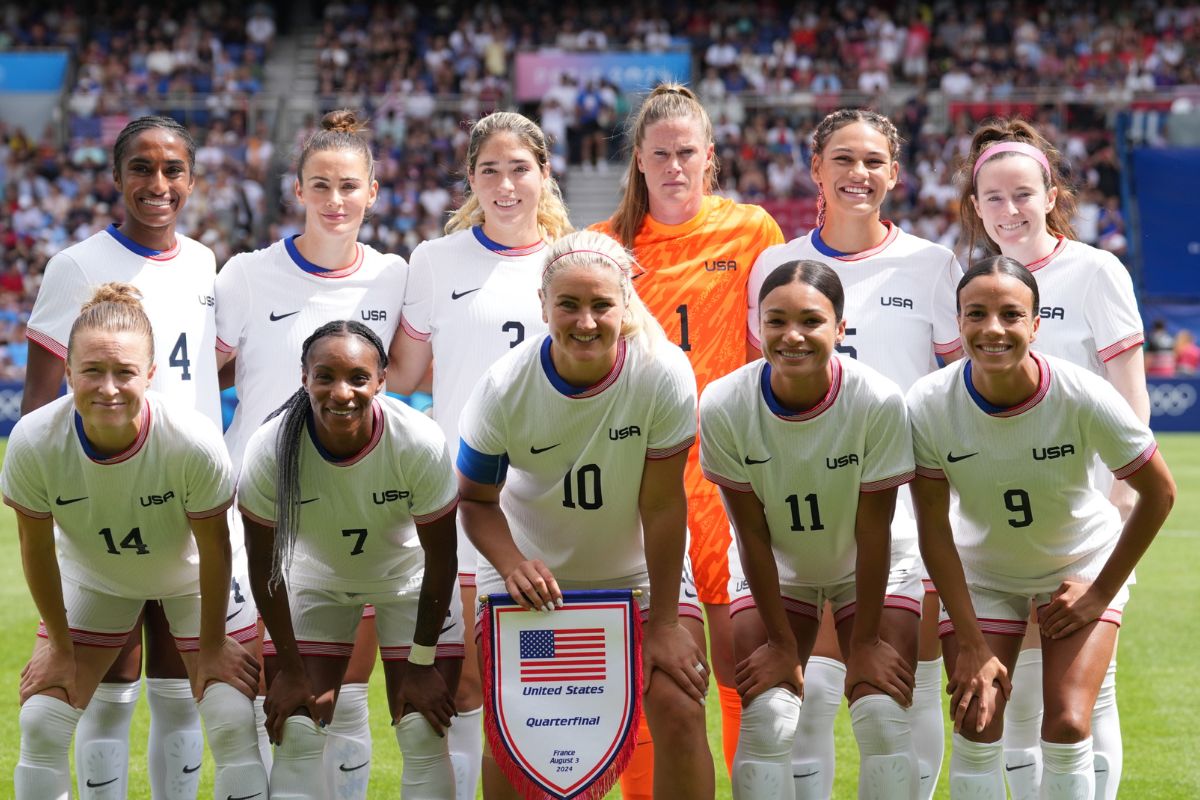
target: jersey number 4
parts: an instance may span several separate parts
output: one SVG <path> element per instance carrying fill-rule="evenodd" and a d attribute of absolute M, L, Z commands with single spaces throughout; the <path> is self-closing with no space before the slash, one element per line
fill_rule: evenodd
<path fill-rule="evenodd" d="M 181 368 L 182 372 L 181 379 L 187 381 L 191 381 L 190 364 L 190 360 L 188 354 L 186 333 L 181 333 L 178 338 L 169 356 L 169 366 Z"/>
<path fill-rule="evenodd" d="M 130 550 L 139 555 L 145 555 L 150 553 L 150 549 L 141 538 L 140 527 L 135 527 L 117 544 L 115 540 L 111 528 L 105 528 L 99 531 L 98 535 L 104 538 L 107 553 L 114 555 L 121 555 L 123 550 Z"/>

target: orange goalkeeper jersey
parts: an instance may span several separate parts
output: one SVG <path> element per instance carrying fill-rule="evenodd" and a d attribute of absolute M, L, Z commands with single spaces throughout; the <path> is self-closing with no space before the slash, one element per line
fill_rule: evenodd
<path fill-rule="evenodd" d="M 762 250 L 785 241 L 778 225 L 762 207 L 737 203 L 722 197 L 705 195 L 700 212 L 690 220 L 677 225 L 664 225 L 647 216 L 631 248 L 645 272 L 633 282 L 641 299 L 664 328 L 669 338 L 686 352 L 696 374 L 698 389 L 701 393 L 708 383 L 733 371 L 746 362 L 747 285 L 751 268 Z M 698 465 L 699 447 L 692 447 L 685 476 L 688 498 L 688 521 L 691 537 L 690 554 L 701 601 L 727 604 L 729 526 L 716 488 L 704 479 Z M 610 222 L 601 222 L 592 228 L 613 236 Z"/>

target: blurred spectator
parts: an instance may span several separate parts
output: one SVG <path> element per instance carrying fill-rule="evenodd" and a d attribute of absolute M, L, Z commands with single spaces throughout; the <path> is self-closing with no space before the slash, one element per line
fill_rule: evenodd
<path fill-rule="evenodd" d="M 1175 373 L 1175 340 L 1167 330 L 1164 320 L 1158 319 L 1153 322 L 1151 331 L 1147 337 L 1145 346 L 1146 354 L 1146 375 L 1153 377 L 1172 377 Z"/>
<path fill-rule="evenodd" d="M 1175 340 L 1175 368 L 1178 374 L 1190 376 L 1200 373 L 1200 345 L 1197 345 L 1195 337 L 1189 329 L 1181 329 L 1178 333 Z"/>

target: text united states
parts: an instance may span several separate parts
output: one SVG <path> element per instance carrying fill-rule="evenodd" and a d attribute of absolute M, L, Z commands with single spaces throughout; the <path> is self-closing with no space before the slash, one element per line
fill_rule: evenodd
<path fill-rule="evenodd" d="M 555 630 L 541 629 L 520 631 L 520 679 L 522 683 L 580 681 L 604 680 L 606 675 L 605 639 L 603 628 L 576 628 Z"/>

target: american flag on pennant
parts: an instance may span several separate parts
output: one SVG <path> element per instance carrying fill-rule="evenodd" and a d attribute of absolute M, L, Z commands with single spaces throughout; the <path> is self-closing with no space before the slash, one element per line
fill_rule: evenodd
<path fill-rule="evenodd" d="M 606 680 L 605 636 L 603 628 L 576 628 L 572 629 L 537 629 L 520 631 L 520 682 L 525 683 Z"/>

